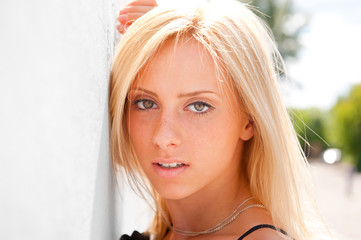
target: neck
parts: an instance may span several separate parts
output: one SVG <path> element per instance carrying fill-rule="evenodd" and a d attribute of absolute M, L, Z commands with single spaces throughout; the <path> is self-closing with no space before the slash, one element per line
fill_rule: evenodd
<path fill-rule="evenodd" d="M 246 182 L 242 177 L 236 175 L 223 179 L 222 181 L 218 181 L 213 186 L 202 189 L 196 193 L 186 198 L 179 200 L 166 200 L 166 203 L 173 222 L 173 226 L 179 229 L 191 231 L 203 231 L 214 226 L 227 217 L 235 210 L 240 203 L 251 196 L 250 191 Z"/>

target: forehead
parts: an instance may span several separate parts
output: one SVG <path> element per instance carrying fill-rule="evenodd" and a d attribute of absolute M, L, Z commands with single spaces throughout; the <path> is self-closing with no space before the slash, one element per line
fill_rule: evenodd
<path fill-rule="evenodd" d="M 192 38 L 186 37 L 176 39 L 171 39 L 165 42 L 164 44 L 150 62 L 150 64 L 155 62 L 166 61 L 170 65 L 176 64 L 182 62 L 182 66 L 192 69 L 197 67 L 200 69 L 204 67 L 213 68 L 215 69 L 215 64 L 211 55 L 203 45 L 196 40 Z"/>
<path fill-rule="evenodd" d="M 172 39 L 165 42 L 140 73 L 133 85 L 145 87 L 155 85 L 169 89 L 177 87 L 181 90 L 196 90 L 188 88 L 216 87 L 223 81 L 219 77 L 217 68 L 213 58 L 206 48 L 196 40 L 192 38 L 181 38 L 177 39 Z"/>

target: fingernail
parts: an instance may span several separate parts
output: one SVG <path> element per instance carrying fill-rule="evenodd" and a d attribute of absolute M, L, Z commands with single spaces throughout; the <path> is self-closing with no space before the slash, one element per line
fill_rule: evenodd
<path fill-rule="evenodd" d="M 117 26 L 117 28 L 120 33 L 124 33 L 125 29 L 125 28 L 123 24 L 121 24 Z"/>
<path fill-rule="evenodd" d="M 119 15 L 123 15 L 127 13 L 126 9 L 123 9 L 119 11 Z"/>
<path fill-rule="evenodd" d="M 127 15 L 119 15 L 118 20 L 119 22 L 124 24 L 127 20 Z"/>

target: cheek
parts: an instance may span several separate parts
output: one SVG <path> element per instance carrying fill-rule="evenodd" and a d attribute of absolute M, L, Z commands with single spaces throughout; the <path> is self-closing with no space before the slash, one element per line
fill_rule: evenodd
<path fill-rule="evenodd" d="M 205 119 L 201 121 L 199 119 L 194 121 L 186 122 L 183 127 L 188 130 L 186 136 L 187 142 L 189 142 L 191 151 L 195 154 L 199 154 L 206 155 L 211 157 L 216 155 L 219 156 L 224 154 L 228 151 L 233 153 L 233 151 L 236 147 L 239 141 L 240 124 L 235 117 L 231 114 L 226 114 L 222 112 L 209 117 L 205 116 Z"/>
<path fill-rule="evenodd" d="M 218 129 L 217 117 L 211 116 L 193 116 L 190 118 L 186 118 L 182 119 L 182 123 L 181 128 L 185 130 L 183 136 L 184 134 L 184 140 L 185 144 L 190 143 L 189 145 L 194 147 L 195 150 L 200 150 L 208 145 L 207 143 L 212 142 L 217 138 L 217 127 Z"/>
<path fill-rule="evenodd" d="M 130 141 L 135 150 L 139 160 L 141 160 L 144 153 L 146 147 L 149 146 L 149 142 L 151 141 L 150 136 L 150 126 L 149 122 L 145 121 L 134 115 L 131 115 L 128 119 L 128 130 L 130 138 Z"/>

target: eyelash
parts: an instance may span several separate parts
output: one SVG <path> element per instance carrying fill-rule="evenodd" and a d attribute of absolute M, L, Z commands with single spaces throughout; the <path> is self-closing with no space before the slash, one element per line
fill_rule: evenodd
<path fill-rule="evenodd" d="M 207 114 L 211 111 L 215 109 L 213 106 L 205 102 L 201 101 L 195 101 L 197 102 L 192 102 L 192 103 L 187 105 L 186 108 L 191 111 L 198 115 L 203 115 Z M 132 105 L 134 105 L 138 111 L 147 111 L 154 108 L 153 107 L 154 105 L 157 106 L 157 104 L 153 101 L 149 99 L 138 99 L 134 101 L 133 101 Z M 197 111 L 193 111 L 189 109 L 190 106 L 194 106 L 197 104 L 201 104 L 208 108 L 206 111 L 199 112 Z M 150 108 L 140 108 L 136 105 L 141 102 L 146 102 L 144 101 L 148 101 L 153 103 L 152 107 Z"/>
<path fill-rule="evenodd" d="M 211 105 L 205 102 L 201 101 L 197 101 L 195 102 L 194 102 L 186 106 L 186 108 L 190 107 L 191 106 L 195 106 L 197 104 L 201 104 L 208 108 L 206 111 L 198 112 L 200 111 L 195 111 L 189 110 L 199 115 L 202 115 L 207 114 L 215 108 Z"/>
<path fill-rule="evenodd" d="M 134 101 L 133 101 L 132 105 L 136 106 L 136 109 L 139 111 L 147 111 L 151 109 L 153 109 L 154 104 L 156 106 L 158 105 L 153 101 L 149 99 L 138 99 Z M 138 105 L 138 103 L 142 102 L 144 103 L 146 101 L 153 103 L 152 108 L 140 108 L 136 105 Z"/>

